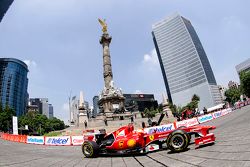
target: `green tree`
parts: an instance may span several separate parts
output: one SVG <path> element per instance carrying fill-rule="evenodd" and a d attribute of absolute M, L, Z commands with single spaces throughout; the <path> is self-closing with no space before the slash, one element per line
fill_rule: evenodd
<path fill-rule="evenodd" d="M 13 109 L 8 106 L 7 106 L 3 109 L 1 104 L 0 109 L 0 131 L 8 132 L 11 128 L 12 130 L 12 117 L 16 115 L 15 111 L 13 110 L 15 109 Z"/>
<path fill-rule="evenodd" d="M 246 95 L 248 97 L 250 97 L 250 72 L 241 72 L 240 75 L 240 87 L 242 91 L 242 93 Z"/>
<path fill-rule="evenodd" d="M 152 107 L 150 111 L 147 107 L 146 109 L 145 107 L 144 114 L 147 118 L 151 118 L 155 117 L 155 116 L 158 111 L 157 110 L 153 110 Z"/>
<path fill-rule="evenodd" d="M 198 95 L 194 94 L 192 97 L 191 101 L 200 101 L 200 97 Z"/>
<path fill-rule="evenodd" d="M 36 112 L 29 112 L 24 116 L 20 117 L 19 122 L 20 127 L 25 127 L 23 126 L 28 125 L 29 127 L 33 132 L 34 133 L 39 134 L 43 135 L 42 134 L 57 130 L 61 130 L 65 128 L 65 126 L 64 122 L 59 119 L 58 119 L 54 117 L 52 119 L 48 119 L 45 115 L 40 114 Z"/>
<path fill-rule="evenodd" d="M 226 100 L 226 101 L 230 103 L 231 104 L 233 104 L 239 100 L 240 100 L 240 94 L 241 96 L 240 89 L 230 88 L 225 92 Z"/>

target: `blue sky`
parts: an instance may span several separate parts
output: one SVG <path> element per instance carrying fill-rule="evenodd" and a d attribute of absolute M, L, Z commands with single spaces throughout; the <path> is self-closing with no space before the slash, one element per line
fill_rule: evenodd
<path fill-rule="evenodd" d="M 229 80 L 239 81 L 236 71 L 235 66 L 250 57 L 250 41 L 250 14 L 249 9 L 250 1 L 245 0 L 211 0 L 207 1 L 193 0 L 128 0 L 124 1 L 110 0 L 27 0 L 15 0 L 0 24 L 0 57 L 13 57 L 25 61 L 29 66 L 29 90 L 30 97 L 49 97 L 49 102 L 53 104 L 55 116 L 65 121 L 69 119 L 68 106 L 68 97 L 70 93 L 78 96 L 81 89 L 84 93 L 85 99 L 91 103 L 93 96 L 99 94 L 104 84 L 102 70 L 102 48 L 99 43 L 99 39 L 102 33 L 97 18 L 106 18 L 109 32 L 113 38 L 110 48 L 115 86 L 122 88 L 124 93 L 133 93 L 137 92 L 148 93 L 153 93 L 157 99 L 161 101 L 161 94 L 165 92 L 165 88 L 151 35 L 152 24 L 176 12 L 180 14 L 191 21 L 203 45 L 211 65 L 218 84 L 226 86 Z"/>

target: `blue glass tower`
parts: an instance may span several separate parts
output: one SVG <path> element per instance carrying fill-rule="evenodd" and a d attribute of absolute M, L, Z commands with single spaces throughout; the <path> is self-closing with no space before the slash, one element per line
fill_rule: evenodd
<path fill-rule="evenodd" d="M 28 69 L 27 65 L 23 62 L 17 59 L 11 58 L 0 58 L 0 102 L 4 108 L 7 105 L 15 110 L 17 116 L 21 116 L 21 115 L 25 114 L 26 110 L 28 95 L 27 91 L 28 81 L 27 75 L 28 71 Z"/>
<path fill-rule="evenodd" d="M 5 14 L 9 8 L 11 4 L 12 4 L 14 0 L 0 0 L 0 23 L 3 18 Z"/>

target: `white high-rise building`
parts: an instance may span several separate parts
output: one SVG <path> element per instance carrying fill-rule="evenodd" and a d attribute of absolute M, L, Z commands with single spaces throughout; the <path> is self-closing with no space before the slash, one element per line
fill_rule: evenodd
<path fill-rule="evenodd" d="M 179 106 L 183 106 L 190 102 L 193 95 L 197 94 L 200 98 L 199 108 L 202 109 L 204 107 L 211 107 L 216 105 L 222 103 L 222 99 L 212 70 L 208 59 L 200 41 L 190 21 L 186 19 L 178 14 L 174 14 L 157 23 L 152 26 L 153 31 L 152 33 L 155 46 L 160 64 L 166 88 L 168 96 L 169 101 Z"/>

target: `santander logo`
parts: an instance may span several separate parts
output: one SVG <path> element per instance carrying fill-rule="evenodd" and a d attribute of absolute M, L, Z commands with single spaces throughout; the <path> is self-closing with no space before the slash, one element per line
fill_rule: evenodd
<path fill-rule="evenodd" d="M 85 141 L 82 139 L 73 139 L 73 142 L 76 143 L 83 143 Z"/>

